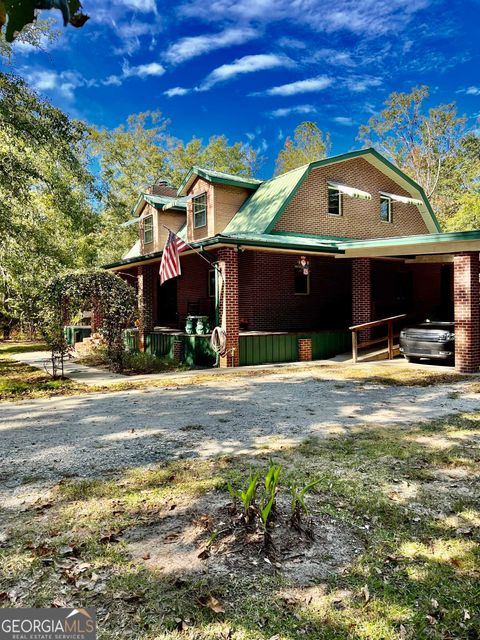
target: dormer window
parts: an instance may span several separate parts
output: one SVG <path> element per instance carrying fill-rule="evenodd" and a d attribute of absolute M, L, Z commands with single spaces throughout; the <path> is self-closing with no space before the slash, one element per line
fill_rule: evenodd
<path fill-rule="evenodd" d="M 339 189 L 328 185 L 328 214 L 336 216 L 342 216 L 342 195 Z"/>
<path fill-rule="evenodd" d="M 153 242 L 153 215 L 149 215 L 144 218 L 143 225 L 143 240 L 144 244 L 148 244 Z"/>
<path fill-rule="evenodd" d="M 192 199 L 193 209 L 193 224 L 194 228 L 197 228 L 205 226 L 207 222 L 207 195 L 208 194 L 204 193 L 197 196 Z"/>
<path fill-rule="evenodd" d="M 392 202 L 390 197 L 384 195 L 380 195 L 380 217 L 381 221 L 390 223 L 392 220 L 392 209 L 391 202 Z"/>

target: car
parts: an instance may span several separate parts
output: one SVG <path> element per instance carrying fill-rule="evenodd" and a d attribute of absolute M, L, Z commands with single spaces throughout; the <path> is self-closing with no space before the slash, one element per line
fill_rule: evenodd
<path fill-rule="evenodd" d="M 403 328 L 400 332 L 399 345 L 400 343 L 400 353 L 410 362 L 418 361 L 423 358 L 434 360 L 438 360 L 453 363 L 455 352 L 455 324 L 451 321 L 443 321 L 428 320 L 412 326 Z"/>

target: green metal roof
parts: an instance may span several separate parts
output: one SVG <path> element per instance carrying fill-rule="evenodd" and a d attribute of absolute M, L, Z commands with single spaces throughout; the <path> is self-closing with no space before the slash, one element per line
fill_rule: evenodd
<path fill-rule="evenodd" d="M 248 233 L 257 234 L 262 234 L 268 231 L 279 212 L 283 211 L 290 201 L 300 182 L 308 170 L 309 165 L 304 165 L 261 184 L 258 188 L 243 205 L 224 230 L 224 234 Z"/>
<path fill-rule="evenodd" d="M 178 189 L 178 195 L 183 195 L 190 182 L 197 176 L 214 183 L 240 187 L 251 189 L 256 189 L 262 182 L 262 180 L 248 177 L 235 175 L 203 168 L 194 165 L 187 174 Z"/>
<path fill-rule="evenodd" d="M 167 196 L 154 195 L 150 194 L 143 194 L 144 200 L 150 204 L 156 207 L 161 207 L 166 204 L 170 204 L 170 203 L 175 201 L 175 206 L 171 208 L 186 211 L 187 203 L 182 201 L 182 199 L 175 198 Z"/>

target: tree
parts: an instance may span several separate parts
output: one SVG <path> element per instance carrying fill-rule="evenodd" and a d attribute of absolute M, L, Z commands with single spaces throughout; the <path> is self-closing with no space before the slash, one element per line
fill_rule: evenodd
<path fill-rule="evenodd" d="M 376 147 L 424 188 L 434 207 L 438 209 L 441 218 L 446 219 L 451 213 L 452 202 L 447 206 L 444 200 L 448 183 L 456 185 L 461 175 L 461 167 L 467 155 L 468 137 L 465 133 L 466 118 L 458 116 L 455 103 L 443 104 L 431 108 L 427 111 L 424 104 L 429 95 L 429 89 L 426 85 L 412 89 L 410 93 L 391 93 L 385 104 L 386 108 L 377 115 L 371 117 L 368 123 L 360 128 L 359 138 L 368 145 Z"/>
<path fill-rule="evenodd" d="M 94 178 L 87 169 L 86 127 L 70 118 L 30 90 L 22 80 L 12 75 L 0 74 L 0 319 L 7 327 L 20 322 L 24 327 L 33 328 L 39 321 L 39 300 L 42 288 L 46 280 L 63 268 L 71 268 L 93 263 L 97 257 L 92 253 L 92 245 L 86 239 L 93 235 L 98 225 L 98 217 L 94 209 L 96 194 Z"/>
<path fill-rule="evenodd" d="M 206 146 L 200 138 L 194 137 L 187 144 L 169 134 L 169 123 L 158 111 L 140 113 L 129 116 L 126 123 L 112 130 L 90 128 L 91 151 L 99 162 L 103 198 L 100 219 L 103 228 L 96 240 L 100 259 L 103 264 L 120 258 L 136 240 L 138 230 L 134 227 L 121 227 L 131 216 L 131 211 L 141 192 L 160 179 L 166 180 L 174 186 L 178 186 L 188 170 L 194 165 L 242 175 L 250 175 L 255 165 L 256 156 L 250 147 L 239 142 L 230 145 L 225 136 L 212 136 Z"/>
<path fill-rule="evenodd" d="M 275 165 L 275 175 L 281 174 L 313 161 L 319 160 L 327 156 L 331 147 L 330 135 L 328 132 L 324 135 L 315 122 L 305 121 L 298 125 L 295 130 L 293 140 L 287 136 L 284 147 L 279 153 Z"/>
<path fill-rule="evenodd" d="M 134 322 L 136 311 L 136 301 L 135 290 L 119 276 L 111 272 L 93 269 L 66 273 L 53 277 L 45 286 L 42 298 L 43 311 L 42 316 L 42 332 L 52 351 L 53 376 L 56 376 L 57 360 L 59 361 L 63 373 L 63 360 L 69 348 L 64 333 L 64 326 L 81 308 L 93 308 L 102 316 L 102 326 L 100 332 L 105 340 L 107 349 L 107 355 L 113 371 L 122 371 L 125 348 L 122 332 Z"/>

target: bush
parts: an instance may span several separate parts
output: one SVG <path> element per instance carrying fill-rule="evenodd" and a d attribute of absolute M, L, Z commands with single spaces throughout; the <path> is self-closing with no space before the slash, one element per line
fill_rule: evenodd
<path fill-rule="evenodd" d="M 152 354 L 139 352 L 130 352 L 126 354 L 125 353 L 124 362 L 125 369 L 140 373 L 156 373 L 174 370 L 179 368 L 178 364 L 170 360 L 160 358 Z"/>

